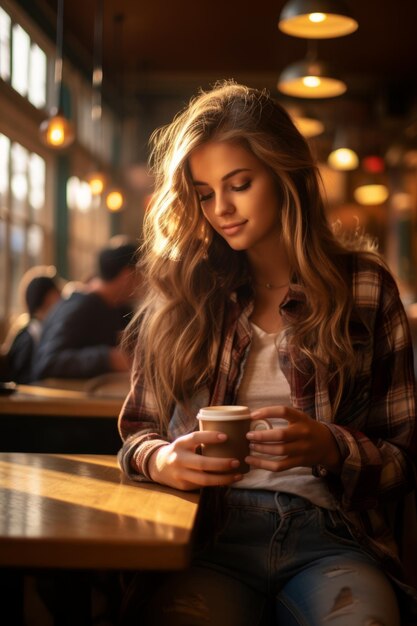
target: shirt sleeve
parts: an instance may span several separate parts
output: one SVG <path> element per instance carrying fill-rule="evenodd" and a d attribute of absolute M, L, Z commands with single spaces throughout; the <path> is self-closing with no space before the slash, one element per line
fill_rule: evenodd
<path fill-rule="evenodd" d="M 417 449 L 416 432 L 416 401 L 412 346 L 407 318 L 393 278 L 384 270 L 375 318 L 371 378 L 367 417 L 358 429 L 333 423 L 328 425 L 336 439 L 342 456 L 343 462 L 340 478 L 342 489 L 341 503 L 345 510 L 372 509 L 379 502 L 397 497 L 415 487 L 416 475 L 415 466 Z"/>
<path fill-rule="evenodd" d="M 122 447 L 118 454 L 119 465 L 123 472 L 131 479 L 138 481 L 151 481 L 148 471 L 149 459 L 157 449 L 169 443 L 166 433 L 162 431 L 158 417 L 155 399 L 150 390 L 146 388 L 141 370 L 135 358 L 130 391 L 119 414 L 118 427 L 123 443 Z"/>

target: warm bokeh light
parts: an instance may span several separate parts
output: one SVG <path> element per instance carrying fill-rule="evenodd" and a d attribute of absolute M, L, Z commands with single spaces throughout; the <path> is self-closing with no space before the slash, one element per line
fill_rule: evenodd
<path fill-rule="evenodd" d="M 362 166 L 365 171 L 371 173 L 382 173 L 385 169 L 385 163 L 383 158 L 376 155 L 370 155 L 362 158 Z"/>
<path fill-rule="evenodd" d="M 310 75 L 304 76 L 291 76 L 289 71 L 286 77 L 284 70 L 278 82 L 277 88 L 283 93 L 290 96 L 304 98 L 321 98 L 334 97 L 343 94 L 347 89 L 346 84 L 342 81 L 335 78 L 314 76 Z"/>
<path fill-rule="evenodd" d="M 57 114 L 42 122 L 40 129 L 41 136 L 44 142 L 47 145 L 54 148 L 64 148 L 68 146 L 73 142 L 75 137 L 73 127 L 70 121 L 61 115 Z"/>
<path fill-rule="evenodd" d="M 320 86 L 321 82 L 320 78 L 316 76 L 307 76 L 302 78 L 302 81 L 305 86 L 309 88 L 316 88 Z"/>
<path fill-rule="evenodd" d="M 312 22 L 314 23 L 318 23 L 322 22 L 327 19 L 325 18 L 327 17 L 326 14 L 317 12 L 316 13 L 312 13 L 308 15 L 308 19 Z"/>
<path fill-rule="evenodd" d="M 296 0 L 290 1 L 283 8 L 278 24 L 278 28 L 284 33 L 295 37 L 311 39 L 324 39 L 345 36 L 350 34 L 356 31 L 358 27 L 358 22 L 344 11 L 338 11 L 337 3 L 335 3 L 334 12 L 328 12 L 319 9 L 327 8 L 312 0 L 309 4 L 310 11 L 306 10 L 303 12 L 304 7 L 300 7 Z M 314 8 L 318 9 L 314 12 Z"/>
<path fill-rule="evenodd" d="M 388 199 L 389 193 L 388 189 L 385 185 L 381 184 L 367 184 L 357 187 L 354 191 L 354 197 L 356 201 L 360 204 L 365 205 L 375 205 L 382 204 Z"/>
<path fill-rule="evenodd" d="M 101 195 L 104 189 L 106 182 L 106 178 L 103 173 L 98 171 L 94 171 L 89 174 L 86 179 L 90 187 L 91 193 L 95 196 Z"/>
<path fill-rule="evenodd" d="M 348 148 L 340 148 L 331 152 L 328 157 L 328 161 L 329 165 L 335 169 L 346 171 L 356 169 L 359 164 L 359 160 L 357 154 L 352 150 Z"/>
<path fill-rule="evenodd" d="M 295 125 L 301 134 L 306 138 L 310 138 L 315 137 L 319 135 L 324 132 L 324 124 L 320 120 L 313 118 L 301 116 L 294 115 L 292 118 Z"/>
<path fill-rule="evenodd" d="M 106 205 L 109 211 L 116 212 L 122 209 L 124 202 L 124 198 L 122 192 L 118 190 L 113 190 L 107 195 L 106 200 Z"/>

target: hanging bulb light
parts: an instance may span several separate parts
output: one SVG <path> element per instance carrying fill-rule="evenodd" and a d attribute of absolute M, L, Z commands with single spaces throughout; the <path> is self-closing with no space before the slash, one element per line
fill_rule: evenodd
<path fill-rule="evenodd" d="M 317 39 L 334 38 L 348 35 L 356 31 L 358 27 L 358 23 L 354 18 L 345 2 L 341 0 L 290 0 L 283 8 L 281 12 L 278 24 L 278 28 L 286 34 L 296 37 Z"/>
<path fill-rule="evenodd" d="M 41 123 L 40 127 L 40 131 L 42 139 L 48 146 L 55 148 L 64 148 L 70 145 L 74 139 L 74 131 L 71 122 L 61 113 L 56 108 L 51 111 L 51 117 Z"/>
<path fill-rule="evenodd" d="M 86 176 L 86 180 L 90 187 L 91 192 L 94 196 L 98 196 L 102 194 L 104 190 L 107 181 L 104 173 L 99 171 L 93 171 Z"/>
<path fill-rule="evenodd" d="M 101 143 L 102 119 L 102 94 L 101 94 L 103 78 L 102 59 L 102 43 L 103 21 L 103 0 L 97 0 L 97 7 L 94 26 L 94 58 L 92 78 L 92 95 L 91 114 L 93 138 L 93 150 L 96 154 L 100 152 Z M 90 187 L 93 196 L 100 196 L 103 192 L 107 183 L 107 176 L 98 168 L 96 164 L 93 170 L 85 177 Z"/>
<path fill-rule="evenodd" d="M 75 135 L 73 126 L 69 119 L 65 117 L 60 107 L 62 83 L 63 51 L 63 18 L 64 0 L 58 0 L 57 11 L 57 19 L 56 52 L 54 74 L 54 103 L 51 109 L 49 118 L 43 121 L 40 126 L 40 133 L 42 141 L 47 145 L 56 149 L 61 149 L 67 147 L 74 141 Z"/>
<path fill-rule="evenodd" d="M 123 110 L 123 92 L 122 69 L 121 42 L 122 43 L 124 39 L 123 34 L 123 26 L 125 17 L 123 13 L 114 14 L 114 48 L 118 55 L 117 57 L 115 52 L 115 58 L 117 62 L 118 69 L 117 73 L 120 81 L 118 88 L 119 91 L 121 112 L 119 120 L 120 120 L 120 125 L 123 117 L 122 108 Z M 114 181 L 114 185 L 108 192 L 105 199 L 106 206 L 109 211 L 116 214 L 124 208 L 125 198 L 122 186 L 120 185 L 121 179 L 120 174 L 115 174 Z M 114 153 L 113 157 L 115 161 L 113 165 L 114 170 L 116 170 L 119 155 Z M 122 133 L 122 124 L 120 127 L 120 136 Z"/>
<path fill-rule="evenodd" d="M 106 195 L 106 205 L 108 210 L 112 212 L 116 212 L 121 211 L 125 202 L 123 192 L 118 188 L 114 188 Z"/>

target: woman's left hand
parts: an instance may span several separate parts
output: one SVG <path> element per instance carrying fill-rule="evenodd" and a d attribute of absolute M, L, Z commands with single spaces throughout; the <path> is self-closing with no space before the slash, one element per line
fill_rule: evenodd
<path fill-rule="evenodd" d="M 251 415 L 252 419 L 269 419 L 280 418 L 288 421 L 288 425 L 283 427 L 276 427 L 272 429 L 251 431 L 246 435 L 250 442 L 251 451 L 267 455 L 284 457 L 279 459 L 270 459 L 266 457 L 252 456 L 247 457 L 246 461 L 251 467 L 265 469 L 271 471 L 281 471 L 296 467 L 312 467 L 316 465 L 321 465 L 335 474 L 340 470 L 341 462 L 341 457 L 337 443 L 330 429 L 299 410 L 285 406 L 271 406 L 256 410 Z"/>

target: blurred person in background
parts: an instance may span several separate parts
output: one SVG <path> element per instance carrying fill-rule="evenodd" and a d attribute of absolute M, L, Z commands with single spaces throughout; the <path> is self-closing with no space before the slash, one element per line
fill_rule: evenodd
<path fill-rule="evenodd" d="M 56 271 L 53 267 L 44 269 L 36 267 L 28 271 L 22 279 L 20 289 L 23 293 L 28 314 L 24 314 L 22 327 L 22 315 L 17 320 L 18 331 L 14 326 L 11 330 L 10 346 L 7 350 L 7 378 L 21 384 L 27 384 L 30 380 L 33 356 L 40 339 L 44 320 L 61 299 L 60 287 L 56 278 Z M 41 271 L 47 272 L 45 274 L 33 275 Z"/>
<path fill-rule="evenodd" d="M 68 299 L 62 301 L 49 318 L 43 330 L 32 371 L 32 381 L 47 378 L 89 378 L 111 372 L 128 372 L 130 365 L 129 357 L 119 346 L 120 335 L 130 318 L 138 279 L 136 271 L 136 246 L 130 242 L 108 247 L 99 252 L 97 266 L 97 276 L 87 290 L 75 290 Z"/>

